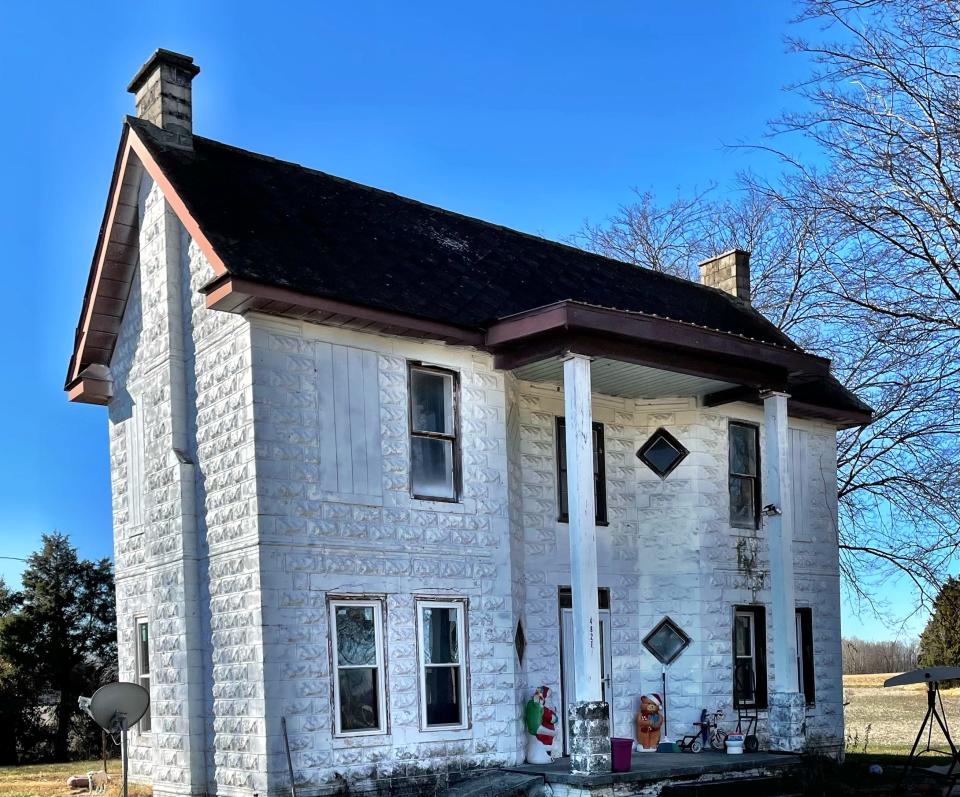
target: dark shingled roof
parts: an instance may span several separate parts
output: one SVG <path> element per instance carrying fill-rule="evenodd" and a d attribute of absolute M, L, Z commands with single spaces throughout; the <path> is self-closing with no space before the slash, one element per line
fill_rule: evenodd
<path fill-rule="evenodd" d="M 792 341 L 752 307 L 724 292 L 456 213 L 300 166 L 195 136 L 193 152 L 167 145 L 160 129 L 134 117 L 127 117 L 232 277 L 285 288 L 307 294 L 481 331 L 498 319 L 567 300 L 672 319 L 800 351 Z M 831 376 L 789 385 L 795 400 L 862 414 L 870 408 Z"/>
<path fill-rule="evenodd" d="M 297 165 L 194 136 L 194 152 L 166 146 L 154 125 L 128 117 L 232 276 L 284 287 L 305 293 L 460 326 L 482 328 L 494 320 L 566 299 L 665 317 L 795 349 L 795 344 L 752 307 L 723 292 L 452 212 Z"/>

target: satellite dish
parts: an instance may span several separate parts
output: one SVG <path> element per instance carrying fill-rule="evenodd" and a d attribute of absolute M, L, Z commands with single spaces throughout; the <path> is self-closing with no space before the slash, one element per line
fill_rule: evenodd
<path fill-rule="evenodd" d="M 127 682 L 116 682 L 101 687 L 89 698 L 81 696 L 78 701 L 80 708 L 87 712 L 95 722 L 110 734 L 120 732 L 123 776 L 123 797 L 128 796 L 128 756 L 127 733 L 129 726 L 139 721 L 147 711 L 150 701 L 149 692 L 140 685 Z"/>
<path fill-rule="evenodd" d="M 145 714 L 149 706 L 149 692 L 138 684 L 126 682 L 115 682 L 99 688 L 89 700 L 81 698 L 81 705 L 99 726 L 112 734 L 124 730 L 139 721 Z"/>
<path fill-rule="evenodd" d="M 911 671 L 894 676 L 885 680 L 883 686 L 888 687 L 924 683 L 937 683 L 952 680 L 960 680 L 960 667 L 935 666 Z"/>

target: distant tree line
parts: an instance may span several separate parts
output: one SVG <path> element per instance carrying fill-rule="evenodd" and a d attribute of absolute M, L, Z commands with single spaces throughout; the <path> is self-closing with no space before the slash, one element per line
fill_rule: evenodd
<path fill-rule="evenodd" d="M 842 652 L 843 674 L 850 675 L 881 673 L 897 673 L 916 669 L 919 652 L 919 643 L 915 641 L 906 642 L 892 641 L 867 641 L 856 638 L 843 638 L 842 643 Z"/>
<path fill-rule="evenodd" d="M 919 639 L 907 642 L 893 641 L 867 641 L 856 638 L 843 638 L 842 643 L 842 655 L 843 673 L 849 675 L 902 672 L 922 667 L 947 666 L 960 667 L 960 579 L 948 576 L 933 602 L 933 611 Z"/>
<path fill-rule="evenodd" d="M 0 765 L 98 757 L 104 740 L 99 728 L 78 707 L 78 696 L 91 694 L 102 684 L 117 680 L 116 622 L 113 573 L 109 560 L 81 560 L 65 535 L 57 533 L 42 536 L 42 548 L 29 557 L 20 590 L 11 590 L 0 578 Z"/>

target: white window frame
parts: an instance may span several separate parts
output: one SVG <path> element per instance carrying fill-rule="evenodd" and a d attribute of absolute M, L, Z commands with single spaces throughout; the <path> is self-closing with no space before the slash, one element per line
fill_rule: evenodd
<path fill-rule="evenodd" d="M 420 705 L 420 731 L 437 731 L 462 730 L 470 728 L 470 709 L 468 667 L 469 657 L 467 643 L 468 634 L 467 621 L 467 600 L 459 598 L 438 599 L 428 598 L 417 598 L 415 602 L 417 650 L 419 675 Z M 427 704 L 426 671 L 427 667 L 459 667 L 459 681 L 462 715 L 459 723 L 427 724 Z M 458 632 L 459 662 L 455 664 L 426 664 L 423 646 L 423 609 L 453 609 L 457 612 L 456 617 Z"/>
<path fill-rule="evenodd" d="M 460 503 L 462 490 L 462 471 L 460 445 L 460 388 L 459 373 L 451 369 L 414 362 L 408 362 L 408 435 L 410 448 L 409 465 L 409 489 L 411 497 L 417 500 L 423 500 L 450 503 Z M 413 377 L 414 372 L 426 373 L 450 379 L 451 391 L 451 413 L 452 433 L 444 433 L 420 431 L 414 428 L 413 413 L 414 394 Z M 417 492 L 413 483 L 413 442 L 416 438 L 439 440 L 451 443 L 451 473 L 453 496 L 434 496 Z"/>
<path fill-rule="evenodd" d="M 757 655 L 756 632 L 756 615 L 753 611 L 736 610 L 734 620 L 735 624 L 740 617 L 746 617 L 749 621 L 750 656 L 738 655 L 736 650 L 734 650 L 734 667 L 742 660 L 750 659 L 751 669 L 756 681 L 757 666 L 756 653 Z M 754 694 L 752 700 L 740 700 L 740 705 L 745 706 L 751 706 L 756 704 L 756 682 L 754 685 Z"/>
<path fill-rule="evenodd" d="M 135 622 L 135 662 L 137 683 L 142 686 L 150 692 L 151 677 L 150 664 L 150 625 L 147 617 L 136 617 Z M 138 732 L 143 735 L 151 733 L 152 729 L 152 700 L 144 716 L 140 719 L 137 725 Z M 147 627 L 147 671 L 143 672 L 143 662 L 141 642 L 141 627 Z M 143 728 L 146 722 L 147 727 Z"/>
<path fill-rule="evenodd" d="M 331 677 L 332 681 L 334 736 L 339 738 L 361 736 L 386 735 L 389 727 L 386 696 L 386 676 L 384 638 L 384 600 L 380 598 L 353 598 L 338 597 L 329 599 L 329 615 L 331 651 Z M 377 679 L 377 692 L 379 724 L 377 728 L 362 730 L 342 730 L 341 723 L 339 675 L 340 669 L 367 669 L 368 665 L 340 665 L 338 659 L 338 649 L 336 609 L 344 606 L 356 608 L 373 608 L 374 620 Z"/>

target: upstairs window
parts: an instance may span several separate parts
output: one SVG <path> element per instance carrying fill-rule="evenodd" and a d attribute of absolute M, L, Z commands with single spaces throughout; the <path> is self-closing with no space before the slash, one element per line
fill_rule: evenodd
<path fill-rule="evenodd" d="M 409 372 L 410 453 L 410 489 L 414 498 L 455 502 L 458 498 L 460 480 L 458 442 L 457 376 L 454 372 L 420 366 L 411 366 Z"/>
<path fill-rule="evenodd" d="M 136 659 L 137 681 L 141 687 L 150 692 L 149 628 L 147 620 L 139 618 L 136 622 Z M 151 722 L 152 702 L 139 722 L 138 727 L 140 733 L 150 733 L 152 724 Z"/>
<path fill-rule="evenodd" d="M 595 498 L 595 519 L 597 523 L 607 524 L 607 511 L 605 473 L 604 428 L 601 423 L 593 423 L 593 474 Z M 559 522 L 569 522 L 567 468 L 565 422 L 564 417 L 557 417 L 556 425 L 559 518 Z"/>
<path fill-rule="evenodd" d="M 757 529 L 760 525 L 761 490 L 760 482 L 759 426 L 737 422 L 729 422 L 729 480 L 730 524 L 737 528 Z"/>
<path fill-rule="evenodd" d="M 383 603 L 379 600 L 357 600 L 343 599 L 330 601 L 331 634 L 333 661 L 333 684 L 335 731 L 338 736 L 379 734 L 386 732 L 384 665 L 382 616 Z"/>
<path fill-rule="evenodd" d="M 467 633 L 464 600 L 444 601 L 418 600 L 417 605 L 419 662 L 420 668 L 421 722 L 422 729 L 459 729 L 467 727 L 467 693 L 465 644 Z"/>
<path fill-rule="evenodd" d="M 750 707 L 764 710 L 767 706 L 766 629 L 765 608 L 761 606 L 740 606 L 735 609 L 734 615 L 733 638 L 734 708 Z"/>

